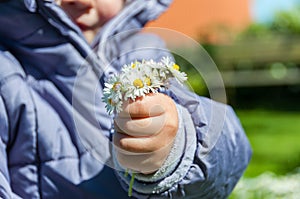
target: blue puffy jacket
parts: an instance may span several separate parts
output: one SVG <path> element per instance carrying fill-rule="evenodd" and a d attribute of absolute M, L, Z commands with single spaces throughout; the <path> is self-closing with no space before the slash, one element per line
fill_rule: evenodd
<path fill-rule="evenodd" d="M 103 83 L 109 75 L 119 70 L 122 65 L 138 59 L 158 59 L 169 54 L 164 48 L 163 43 L 158 37 L 129 30 L 143 27 L 148 21 L 157 17 L 169 4 L 170 0 L 127 1 L 127 5 L 121 13 L 102 28 L 91 47 L 87 43 L 78 28 L 52 0 L 9 0 L 0 3 L 0 129 L 0 198 L 127 198 L 127 191 L 130 177 L 124 176 L 124 172 L 115 159 L 111 139 L 112 118 L 106 112 L 101 100 Z M 251 155 L 250 146 L 238 119 L 230 107 L 196 95 L 184 88 L 175 84 L 166 92 L 176 101 L 180 117 L 180 127 L 170 155 L 171 163 L 150 176 L 137 175 L 133 188 L 133 196 L 139 198 L 226 198 L 230 193 L 247 166 Z"/>

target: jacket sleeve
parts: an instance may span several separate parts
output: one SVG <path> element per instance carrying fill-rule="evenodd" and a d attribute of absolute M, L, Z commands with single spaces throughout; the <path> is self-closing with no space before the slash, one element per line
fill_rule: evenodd
<path fill-rule="evenodd" d="M 200 198 L 225 198 L 230 194 L 246 168 L 250 160 L 252 152 L 250 145 L 238 118 L 233 110 L 230 106 L 213 101 L 211 99 L 200 97 L 184 88 L 179 86 L 172 86 L 170 89 L 170 95 L 187 110 L 193 123 L 184 122 L 185 129 L 190 129 L 194 128 L 196 137 L 196 150 L 194 156 L 193 162 L 189 165 L 189 169 L 185 176 L 175 183 L 172 188 L 166 191 L 163 195 L 170 195 L 183 197 Z M 187 138 L 189 134 L 194 133 L 193 131 L 186 131 Z M 187 144 L 188 140 L 186 138 L 185 142 Z"/>
<path fill-rule="evenodd" d="M 167 197 L 176 198 L 226 198 L 231 192 L 246 168 L 250 160 L 252 152 L 250 145 L 238 118 L 233 110 L 230 106 L 216 102 L 207 98 L 198 96 L 186 88 L 175 83 L 169 89 L 167 93 L 177 103 L 180 119 L 179 129 L 176 136 L 173 148 L 181 149 L 174 154 L 170 153 L 172 165 L 161 169 L 152 175 L 142 176 L 136 176 L 133 186 L 133 195 L 138 198 L 149 198 L 149 194 L 151 194 L 150 198 L 163 198 Z M 131 53 L 125 60 L 133 61 L 136 57 L 141 58 L 158 60 L 163 56 L 170 56 L 169 52 L 165 51 L 159 51 L 163 53 L 152 53 L 146 50 L 145 51 L 139 50 L 136 55 Z M 124 173 L 119 171 L 117 175 L 123 187 L 127 190 L 130 183 L 130 176 L 124 177 Z M 147 41 L 161 45 L 164 43 L 156 39 L 154 42 L 149 38 L 142 41 Z M 166 171 L 165 173 L 160 171 Z"/>
<path fill-rule="evenodd" d="M 8 169 L 7 165 L 7 155 L 6 151 L 8 139 L 8 123 L 7 116 L 5 110 L 6 110 L 3 101 L 2 97 L 0 97 L 0 198 L 6 199 L 11 198 L 20 198 L 12 192 L 10 185 L 10 181 Z"/>

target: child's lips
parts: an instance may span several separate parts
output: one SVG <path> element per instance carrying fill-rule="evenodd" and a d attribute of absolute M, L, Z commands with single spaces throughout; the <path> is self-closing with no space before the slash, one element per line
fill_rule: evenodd
<path fill-rule="evenodd" d="M 89 9 L 90 10 L 85 10 L 85 12 L 81 12 L 77 14 L 78 15 L 72 17 L 73 21 L 78 25 L 81 30 L 88 30 L 93 28 L 98 22 L 98 17 L 97 13 L 93 10 Z"/>
<path fill-rule="evenodd" d="M 88 28 L 89 27 L 85 24 L 78 22 L 76 22 L 77 26 L 82 30 L 87 30 Z"/>

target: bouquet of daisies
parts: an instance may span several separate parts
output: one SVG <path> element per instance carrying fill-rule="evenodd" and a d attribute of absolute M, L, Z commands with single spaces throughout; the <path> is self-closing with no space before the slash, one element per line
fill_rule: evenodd
<path fill-rule="evenodd" d="M 108 113 L 110 114 L 115 112 L 118 113 L 122 110 L 122 102 L 130 99 L 134 101 L 138 97 L 142 97 L 149 93 L 154 93 L 158 92 L 158 89 L 164 87 L 168 88 L 169 80 L 172 79 L 176 79 L 180 84 L 187 80 L 187 76 L 186 73 L 179 71 L 180 67 L 176 64 L 168 57 L 163 57 L 160 62 L 156 62 L 152 60 L 144 60 L 141 62 L 136 61 L 124 66 L 121 70 L 120 74 L 112 76 L 105 84 L 103 100 L 106 104 L 106 108 Z"/>

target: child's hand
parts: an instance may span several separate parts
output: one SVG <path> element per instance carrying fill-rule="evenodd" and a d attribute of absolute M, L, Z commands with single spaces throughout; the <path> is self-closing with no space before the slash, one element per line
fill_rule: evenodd
<path fill-rule="evenodd" d="M 119 113 L 115 120 L 115 124 L 116 132 L 113 139 L 115 145 L 118 161 L 124 167 L 134 171 L 146 174 L 154 172 L 160 168 L 168 155 L 173 144 L 178 128 L 178 116 L 175 104 L 171 98 L 166 95 L 159 93 L 151 94 L 127 103 L 123 106 L 123 111 Z"/>

